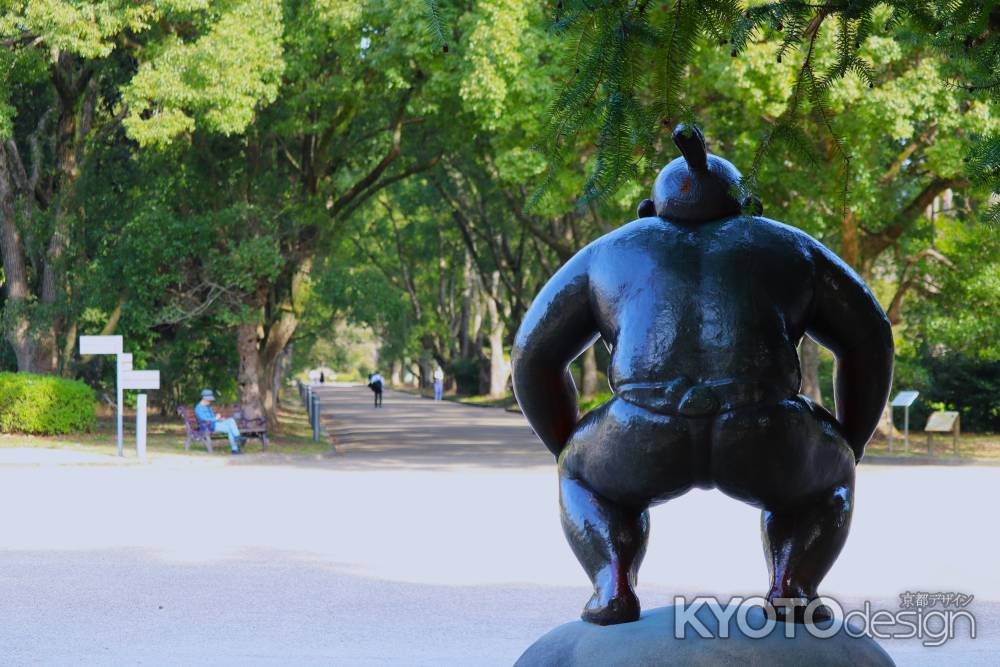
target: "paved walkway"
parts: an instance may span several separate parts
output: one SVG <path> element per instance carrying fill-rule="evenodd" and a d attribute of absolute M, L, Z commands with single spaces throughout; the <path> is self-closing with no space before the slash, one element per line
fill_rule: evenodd
<path fill-rule="evenodd" d="M 588 593 L 588 583 L 560 533 L 554 465 L 518 415 L 388 393 L 382 410 L 369 407 L 370 391 L 360 388 L 321 390 L 343 453 L 316 461 L 248 456 L 222 460 L 177 457 L 142 465 L 6 465 L 0 459 L 0 664 L 371 665 L 509 666 L 529 643 L 555 625 L 575 618 Z M 974 594 L 979 639 L 954 641 L 934 650 L 900 639 L 883 643 L 900 665 L 995 665 L 1000 651 L 1000 576 L 994 507 L 1000 504 L 1000 470 L 991 468 L 861 466 L 852 538 L 823 588 L 854 610 L 869 598 L 877 608 L 896 609 L 903 591 L 952 591 Z M 767 583 L 755 511 L 713 492 L 694 492 L 653 511 L 652 536 L 638 591 L 647 609 L 669 603 L 674 595 L 707 592 L 759 594 Z"/>
<path fill-rule="evenodd" d="M 434 401 L 403 392 L 385 391 L 383 407 L 374 408 L 373 393 L 365 386 L 349 387 L 318 387 L 314 390 L 320 399 L 324 422 L 336 438 L 338 451 L 345 455 L 344 464 L 350 467 L 368 467 L 386 469 L 520 468 L 553 465 L 553 458 L 536 438 L 521 415 L 494 408 L 463 405 L 449 401 Z"/>

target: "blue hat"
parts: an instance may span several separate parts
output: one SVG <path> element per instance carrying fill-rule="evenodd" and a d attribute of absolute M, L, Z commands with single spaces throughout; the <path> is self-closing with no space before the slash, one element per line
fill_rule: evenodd
<path fill-rule="evenodd" d="M 201 392 L 201 396 L 203 400 L 215 401 L 216 400 L 212 390 L 206 389 Z"/>

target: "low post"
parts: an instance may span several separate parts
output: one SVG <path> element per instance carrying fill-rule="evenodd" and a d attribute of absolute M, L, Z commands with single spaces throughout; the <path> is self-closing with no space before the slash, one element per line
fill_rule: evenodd
<path fill-rule="evenodd" d="M 143 393 L 137 394 L 136 419 L 136 450 L 138 458 L 143 461 L 146 461 L 147 410 L 147 394 Z"/>
<path fill-rule="evenodd" d="M 960 422 L 960 415 L 956 415 L 956 418 L 953 431 L 953 447 L 954 453 L 957 457 L 960 453 L 959 448 Z"/>
<path fill-rule="evenodd" d="M 904 409 L 904 451 L 908 454 L 909 442 L 909 404 Z"/>
<path fill-rule="evenodd" d="M 894 437 L 894 433 L 895 429 L 893 416 L 894 408 L 890 405 L 888 409 L 889 411 L 888 438 L 888 450 L 890 454 L 893 453 Z"/>
<path fill-rule="evenodd" d="M 312 397 L 312 412 L 313 440 L 317 443 L 320 439 L 320 411 L 319 396 L 314 394 Z"/>
<path fill-rule="evenodd" d="M 120 376 L 120 370 L 116 382 L 116 412 L 117 434 L 117 449 L 119 458 L 123 456 L 123 405 L 124 399 Z"/>
<path fill-rule="evenodd" d="M 892 419 L 893 407 L 904 407 L 904 451 L 908 453 L 909 447 L 909 408 L 915 401 L 920 393 L 916 391 L 908 390 L 899 392 L 893 399 L 890 404 L 889 447 L 889 451 L 893 452 L 893 438 L 892 434 L 894 427 Z"/>

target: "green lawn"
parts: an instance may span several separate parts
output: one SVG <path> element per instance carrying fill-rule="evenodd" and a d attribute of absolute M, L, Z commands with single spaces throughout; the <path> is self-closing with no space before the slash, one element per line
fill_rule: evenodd
<path fill-rule="evenodd" d="M 53 436 L 37 436 L 14 434 L 0 436 L 0 447 L 28 447 L 68 449 L 107 454 L 117 454 L 115 421 L 113 416 L 98 418 L 97 427 L 93 432 Z M 280 427 L 268 434 L 268 452 L 282 454 L 323 454 L 330 451 L 329 442 L 313 442 L 306 415 L 290 394 L 286 403 L 295 407 L 280 409 Z M 147 431 L 147 449 L 148 453 L 173 454 L 184 454 L 185 428 L 179 416 L 149 415 Z M 126 413 L 124 423 L 125 429 L 124 440 L 125 450 L 135 451 L 134 414 Z M 213 456 L 229 456 L 229 448 L 225 437 L 213 437 Z M 256 439 L 247 439 L 244 448 L 245 453 L 261 453 L 261 442 Z M 203 444 L 195 442 L 191 444 L 190 456 L 209 456 Z"/>
<path fill-rule="evenodd" d="M 958 445 L 958 454 L 955 453 L 951 434 L 935 434 L 933 444 L 933 455 L 938 458 L 973 458 L 1000 461 L 1000 434 L 960 434 Z M 928 453 L 927 448 L 927 435 L 921 431 L 911 431 L 910 438 L 909 451 L 904 453 L 904 444 L 901 437 L 894 440 L 892 454 L 888 450 L 888 442 L 884 440 L 876 440 L 870 443 L 866 449 L 867 454 L 903 458 L 926 457 Z"/>
<path fill-rule="evenodd" d="M 114 418 L 110 416 L 99 418 L 94 432 L 54 436 L 35 436 L 15 434 L 0 435 L 0 447 L 23 447 L 58 448 L 109 454 L 117 453 Z M 313 442 L 307 416 L 292 392 L 285 399 L 285 407 L 280 410 L 280 427 L 269 434 L 269 453 L 304 455 L 326 454 L 331 450 L 329 442 Z M 149 453 L 184 454 L 184 426 L 179 417 L 149 415 L 147 449 Z M 1000 461 L 1000 434 L 961 434 L 958 457 Z M 926 457 L 926 435 L 920 431 L 911 431 L 909 452 L 904 453 L 902 439 L 896 439 L 891 455 L 886 441 L 876 440 L 869 444 L 866 451 L 869 455 L 897 457 L 901 459 Z M 483 407 L 517 408 L 512 394 L 502 397 L 444 395 L 446 400 Z M 955 458 L 951 435 L 936 435 L 934 439 L 934 456 L 942 458 Z M 135 452 L 134 414 L 127 413 L 125 419 L 125 449 Z M 608 400 L 611 394 L 602 394 L 581 403 L 581 411 L 585 412 Z M 213 438 L 214 456 L 228 456 L 228 446 L 224 437 Z M 193 456 L 210 456 L 201 443 L 193 443 L 189 453 Z M 260 453 L 260 440 L 251 439 L 246 442 L 244 452 Z M 413 388 L 396 388 L 397 390 L 432 398 L 432 390 L 420 392 Z"/>
<path fill-rule="evenodd" d="M 955 455 L 951 436 L 947 434 L 936 434 L 934 438 L 933 451 L 935 458 L 973 458 L 1000 461 L 1000 434 L 962 434 L 959 439 L 959 453 Z M 892 454 L 888 450 L 888 442 L 883 440 L 872 441 L 865 450 L 869 454 L 879 456 L 890 456 L 901 459 L 927 457 L 927 445 L 926 434 L 921 431 L 915 430 L 910 433 L 910 445 L 908 453 L 903 451 L 903 442 L 901 438 L 895 440 Z M 516 409 L 516 402 L 512 393 L 500 399 L 486 396 L 459 396 L 452 394 L 445 394 L 443 399 L 465 404 L 489 407 L 499 407 Z M 581 399 L 580 406 L 581 415 L 611 399 L 611 392 L 602 392 L 589 399 Z M 393 387 L 398 390 L 428 398 L 433 398 L 433 390 L 429 388 L 422 391 L 406 387 Z"/>

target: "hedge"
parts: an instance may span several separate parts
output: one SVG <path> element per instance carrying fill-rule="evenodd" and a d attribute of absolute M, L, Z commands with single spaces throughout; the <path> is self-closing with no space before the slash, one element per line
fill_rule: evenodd
<path fill-rule="evenodd" d="M 94 391 L 83 382 L 46 375 L 23 373 L 0 372 L 0 432 L 50 435 L 93 430 L 96 420 Z"/>

